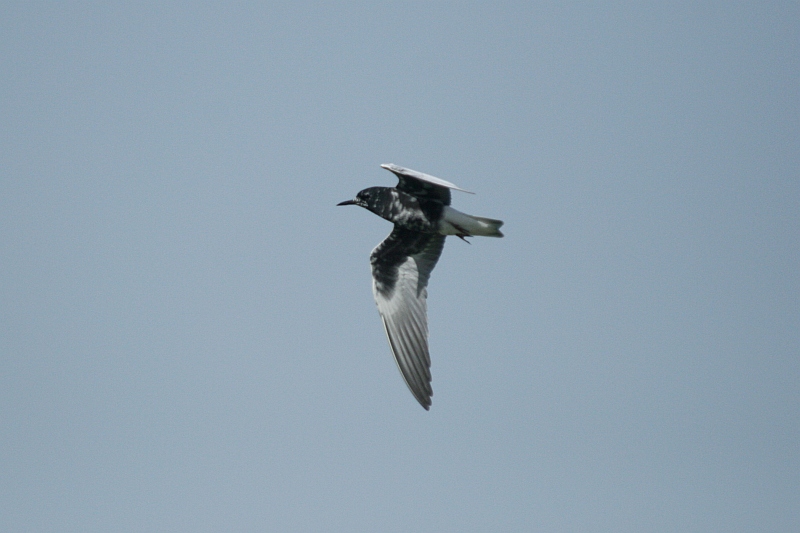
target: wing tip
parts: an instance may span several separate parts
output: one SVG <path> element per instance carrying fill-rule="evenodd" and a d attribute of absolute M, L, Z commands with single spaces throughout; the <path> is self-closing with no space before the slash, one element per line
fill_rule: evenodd
<path fill-rule="evenodd" d="M 432 404 L 432 399 L 431 401 L 432 393 L 429 395 L 423 395 L 416 392 L 409 386 L 410 391 L 411 390 L 412 394 L 421 406 L 427 411 L 429 411 Z M 430 385 L 430 381 L 428 384 Z"/>
<path fill-rule="evenodd" d="M 398 351 L 395 340 L 390 333 L 386 318 L 381 313 L 381 318 L 385 333 L 395 362 L 403 380 L 412 395 L 425 410 L 429 411 L 432 404 L 431 400 L 433 393 L 429 374 L 423 378 L 418 374 L 412 373 L 413 364 L 404 358 L 402 351 Z"/>
<path fill-rule="evenodd" d="M 412 390 L 411 392 L 420 405 L 427 411 L 431 409 L 432 402 L 431 398 L 432 394 L 428 396 L 418 395 Z"/>

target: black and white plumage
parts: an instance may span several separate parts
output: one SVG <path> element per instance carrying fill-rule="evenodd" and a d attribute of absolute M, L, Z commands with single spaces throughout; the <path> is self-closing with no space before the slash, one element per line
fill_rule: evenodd
<path fill-rule="evenodd" d="M 342 202 L 337 205 L 359 205 L 394 223 L 394 228 L 390 235 L 373 250 L 370 256 L 373 280 L 373 293 L 394 358 L 407 385 L 416 399 L 426 410 L 430 409 L 432 392 L 428 340 L 426 289 L 429 277 L 441 254 L 446 236 L 453 235 L 460 237 L 481 236 L 503 237 L 499 229 L 503 225 L 502 221 L 468 215 L 450 207 L 451 189 L 469 192 L 449 182 L 429 175 L 392 164 L 385 164 L 381 167 L 395 173 L 399 180 L 397 187 L 372 187 L 360 191 L 355 199 Z"/>

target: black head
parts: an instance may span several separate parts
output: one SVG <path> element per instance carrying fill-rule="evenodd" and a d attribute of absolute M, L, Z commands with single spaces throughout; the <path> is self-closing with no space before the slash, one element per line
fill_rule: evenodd
<path fill-rule="evenodd" d="M 383 193 L 388 187 L 372 187 L 360 191 L 353 200 L 348 200 L 337 204 L 338 206 L 349 205 L 357 205 L 365 208 L 371 211 L 375 211 L 379 206 L 383 197 Z"/>

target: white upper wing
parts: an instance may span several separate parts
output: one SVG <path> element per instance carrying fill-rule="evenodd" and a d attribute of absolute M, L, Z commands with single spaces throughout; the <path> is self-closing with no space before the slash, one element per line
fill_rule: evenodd
<path fill-rule="evenodd" d="M 390 163 L 386 164 L 382 164 L 381 167 L 390 171 L 399 176 L 404 176 L 426 182 L 439 186 L 457 190 L 471 194 L 475 194 L 470 191 L 461 188 L 450 182 L 421 172 L 406 168 Z"/>

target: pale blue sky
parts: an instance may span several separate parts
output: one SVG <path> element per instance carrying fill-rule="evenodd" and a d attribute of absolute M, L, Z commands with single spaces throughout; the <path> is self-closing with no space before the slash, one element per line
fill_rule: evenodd
<path fill-rule="evenodd" d="M 800 11 L 796 2 L 542 3 L 401 2 L 179 4 L 168 2 L 3 3 L 0 11 L 0 531 L 654 531 L 798 531 L 800 523 Z M 428 287 L 434 406 L 426 413 L 409 394 L 392 360 L 371 294 L 368 254 L 391 230 L 389 223 L 361 209 L 334 207 L 364 187 L 396 183 L 379 165 L 388 161 L 433 174 L 478 194 L 453 193 L 456 209 L 505 220 L 505 239 L 449 240 Z"/>

